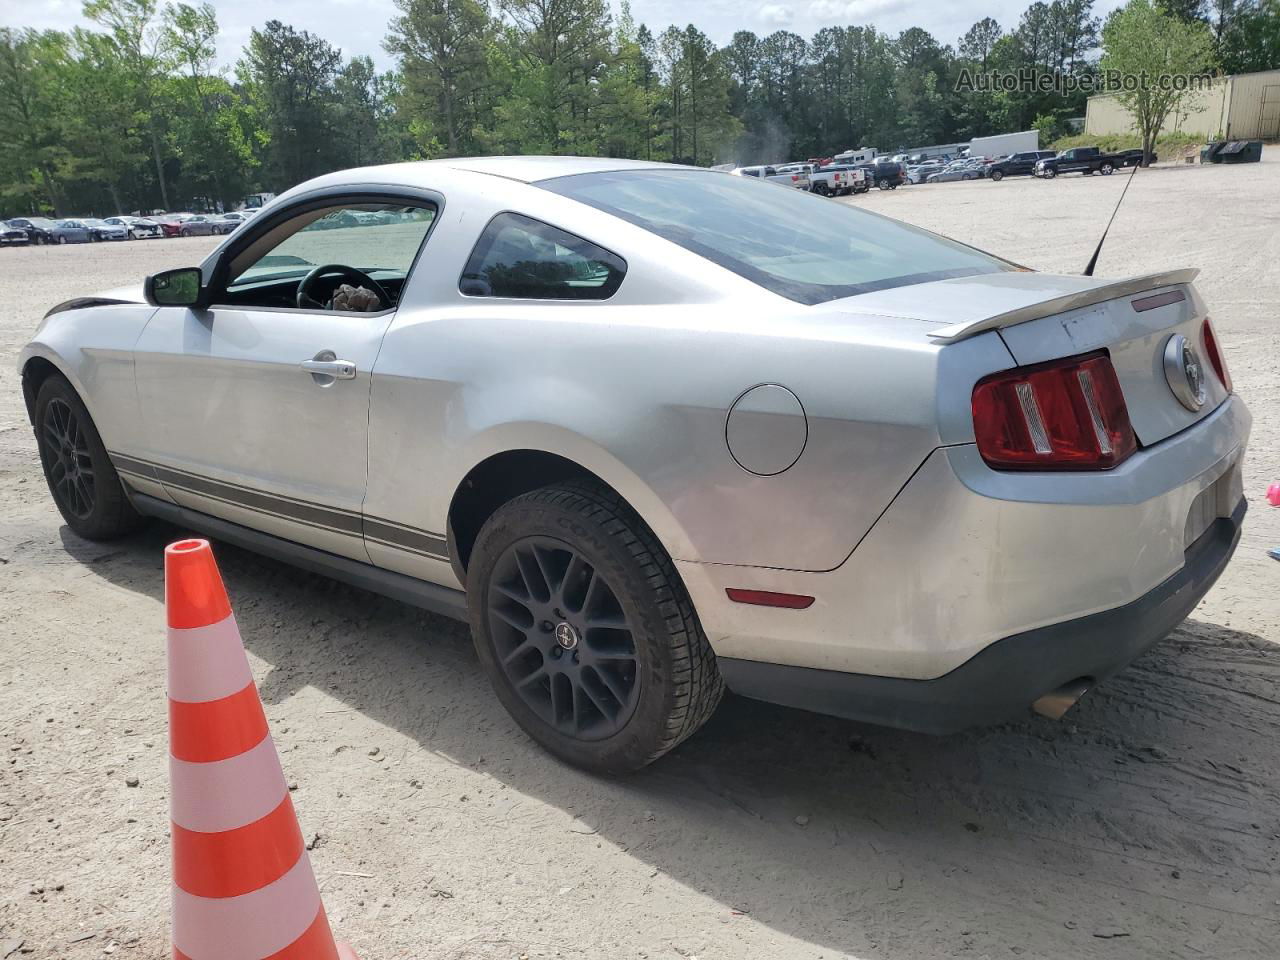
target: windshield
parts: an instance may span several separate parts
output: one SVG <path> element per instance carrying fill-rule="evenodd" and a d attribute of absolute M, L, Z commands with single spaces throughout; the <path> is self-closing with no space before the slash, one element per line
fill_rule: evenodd
<path fill-rule="evenodd" d="M 1014 265 L 937 235 L 845 204 L 774 184 L 706 170 L 643 170 L 573 175 L 540 182 L 540 187 L 587 204 L 642 227 L 789 299 L 814 304 L 884 288 L 1017 269 Z"/>

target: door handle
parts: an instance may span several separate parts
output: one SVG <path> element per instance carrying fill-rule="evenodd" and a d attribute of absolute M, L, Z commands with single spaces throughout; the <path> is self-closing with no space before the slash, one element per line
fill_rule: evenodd
<path fill-rule="evenodd" d="M 304 371 L 310 373 L 318 384 L 327 385 L 335 380 L 350 380 L 356 378 L 356 366 L 352 361 L 337 359 L 333 351 L 325 350 L 317 354 L 314 358 L 302 361 L 299 367 Z"/>

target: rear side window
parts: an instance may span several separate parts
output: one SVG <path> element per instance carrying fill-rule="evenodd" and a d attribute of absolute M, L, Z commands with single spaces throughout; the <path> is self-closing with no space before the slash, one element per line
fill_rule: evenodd
<path fill-rule="evenodd" d="M 625 276 L 626 264 L 620 257 L 594 244 L 545 223 L 514 213 L 496 215 L 484 229 L 467 263 L 459 284 L 460 293 L 468 296 L 531 299 L 578 300 L 605 300 L 616 292 Z"/>

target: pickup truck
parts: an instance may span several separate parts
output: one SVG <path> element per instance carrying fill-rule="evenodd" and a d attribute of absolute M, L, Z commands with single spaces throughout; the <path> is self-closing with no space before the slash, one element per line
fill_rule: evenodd
<path fill-rule="evenodd" d="M 809 175 L 813 191 L 826 196 L 838 196 L 866 192 L 869 188 L 865 171 L 850 166 L 834 165 L 820 168 Z"/>
<path fill-rule="evenodd" d="M 733 175 L 753 177 L 782 185 L 804 190 L 810 190 L 809 175 L 805 172 L 783 172 L 777 168 L 765 165 L 734 168 L 729 174 Z"/>
<path fill-rule="evenodd" d="M 1098 147 L 1075 147 L 1061 152 L 1054 157 L 1037 161 L 1033 172 L 1035 176 L 1050 179 L 1060 174 L 1077 172 L 1087 175 L 1098 173 L 1109 175 L 1117 168 L 1134 165 L 1135 159 L 1124 153 L 1102 153 Z M 1141 151 L 1135 151 L 1140 159 Z"/>
<path fill-rule="evenodd" d="M 998 182 L 1006 176 L 1025 175 L 1032 174 L 1037 161 L 1055 158 L 1056 154 L 1052 151 L 1041 151 L 1037 150 L 1014 153 L 997 160 L 987 166 L 987 177 L 994 182 Z"/>

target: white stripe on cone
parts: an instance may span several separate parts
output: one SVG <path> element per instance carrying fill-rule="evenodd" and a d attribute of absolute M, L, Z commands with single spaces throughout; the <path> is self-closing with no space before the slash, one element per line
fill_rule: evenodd
<path fill-rule="evenodd" d="M 261 960 L 293 944 L 313 924 L 321 907 L 321 897 L 305 851 L 296 865 L 278 880 L 263 888 L 240 896 L 218 899 L 198 897 L 173 886 L 173 945 L 192 960 Z"/>
<path fill-rule="evenodd" d="M 255 822 L 273 811 L 279 806 L 287 792 L 287 786 L 273 741 L 268 735 L 259 744 L 242 754 L 220 761 L 200 763 L 184 761 L 170 756 L 171 818 L 176 824 L 189 830 L 210 833 L 234 829 Z"/>
<path fill-rule="evenodd" d="M 238 693 L 254 681 L 233 614 L 218 622 L 207 626 L 191 628 L 168 628 L 168 696 L 174 700 L 182 702 L 210 702 Z"/>

